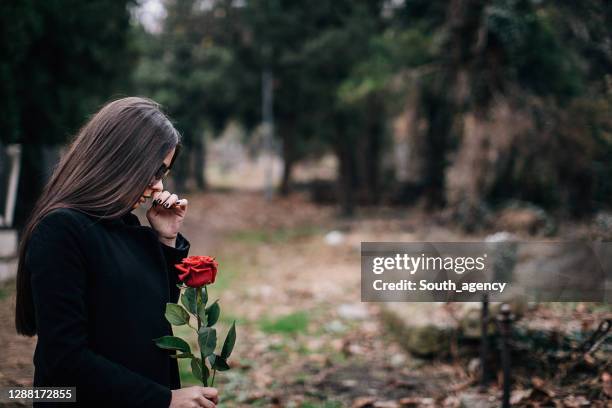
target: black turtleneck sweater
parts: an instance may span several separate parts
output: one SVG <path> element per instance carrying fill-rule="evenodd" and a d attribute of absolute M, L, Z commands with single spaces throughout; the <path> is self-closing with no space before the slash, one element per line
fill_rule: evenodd
<path fill-rule="evenodd" d="M 100 220 L 73 209 L 56 209 L 45 216 L 36 227 L 28 244 L 25 265 L 30 272 L 38 335 L 34 361 L 35 368 L 34 387 L 75 386 L 77 402 L 60 405 L 75 407 L 150 407 L 168 408 L 171 398 L 171 390 L 180 388 L 177 360 L 169 357 L 169 352 L 159 348 L 153 343 L 154 338 L 172 334 L 171 327 L 164 316 L 166 302 L 177 302 L 179 296 L 177 272 L 173 266 L 188 255 L 190 243 L 179 233 L 175 249 L 160 243 L 154 230 L 147 226 L 141 226 L 137 216 L 131 213 L 115 220 Z M 56 405 L 51 403 L 35 403 L 35 407 Z"/>

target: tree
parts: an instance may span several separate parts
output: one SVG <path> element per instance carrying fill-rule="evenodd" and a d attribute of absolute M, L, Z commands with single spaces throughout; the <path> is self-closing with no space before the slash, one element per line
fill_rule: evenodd
<path fill-rule="evenodd" d="M 254 44 L 259 48 L 259 69 L 269 68 L 275 75 L 275 119 L 282 142 L 285 166 L 281 191 L 288 192 L 292 165 L 315 146 L 326 145 L 338 156 L 340 166 L 338 178 L 340 198 L 344 215 L 352 215 L 355 199 L 353 192 L 358 181 L 357 162 L 354 146 L 362 130 L 359 124 L 361 113 L 352 106 L 344 103 L 339 96 L 339 90 L 343 80 L 347 78 L 353 66 L 364 58 L 364 52 L 354 44 L 367 44 L 370 38 L 380 27 L 381 2 L 326 1 L 317 3 L 317 8 L 301 2 L 255 0 L 249 2 L 245 14 L 253 31 Z"/>
<path fill-rule="evenodd" d="M 188 156 L 177 163 L 177 191 L 185 190 L 185 180 L 193 177 L 199 190 L 206 188 L 204 159 L 206 154 L 204 132 L 218 134 L 229 119 L 237 114 L 236 106 L 245 95 L 239 93 L 245 80 L 243 74 L 246 70 L 239 69 L 242 61 L 237 58 L 236 38 L 239 34 L 236 10 L 230 1 L 216 1 L 206 5 L 196 0 L 170 0 L 165 2 L 167 14 L 160 33 L 148 33 L 141 29 L 137 33 L 141 39 L 140 44 L 142 56 L 135 78 L 137 86 L 164 105 L 181 133 Z"/>
<path fill-rule="evenodd" d="M 430 56 L 423 61 L 414 60 L 405 64 L 403 70 L 413 74 L 408 84 L 418 96 L 410 103 L 425 126 L 420 130 L 411 129 L 412 142 L 424 159 L 424 176 L 422 180 L 430 208 L 448 204 L 463 225 L 475 227 L 484 219 L 481 207 L 489 201 L 517 198 L 550 207 L 574 208 L 578 213 L 591 210 L 593 199 L 610 189 L 604 181 L 610 171 L 610 166 L 600 166 L 610 154 L 609 122 L 602 113 L 610 103 L 605 94 L 605 74 L 610 68 L 610 53 L 603 51 L 610 40 L 610 29 L 604 22 L 610 14 L 610 6 L 600 1 L 569 3 L 495 0 L 454 0 L 450 2 L 429 2 L 415 0 L 404 2 L 394 13 L 393 31 L 403 35 L 416 31 Z M 578 124 L 568 133 L 566 117 L 572 117 Z"/>
<path fill-rule="evenodd" d="M 104 101 L 112 97 L 118 91 L 126 89 L 133 56 L 129 48 L 128 34 L 130 22 L 129 6 L 134 4 L 132 0 L 116 1 L 103 0 L 81 1 L 9 1 L 0 3 L 0 23 L 2 58 L 0 64 L 0 98 L 2 105 L 0 120 L 0 139 L 3 143 L 22 142 L 22 169 L 18 193 L 20 204 L 16 210 L 16 224 L 22 225 L 39 195 L 44 181 L 41 177 L 49 170 L 44 167 L 43 146 L 61 144 L 79 128 L 85 117 Z"/>

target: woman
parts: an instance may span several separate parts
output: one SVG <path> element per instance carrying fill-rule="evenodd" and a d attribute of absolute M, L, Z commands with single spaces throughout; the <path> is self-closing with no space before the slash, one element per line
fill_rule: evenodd
<path fill-rule="evenodd" d="M 165 190 L 162 180 L 174 163 L 180 146 L 180 136 L 155 102 L 143 98 L 132 97 L 117 100 L 106 105 L 82 128 L 55 170 L 36 205 L 22 235 L 17 278 L 16 325 L 18 333 L 31 336 L 39 334 L 34 359 L 34 386 L 43 387 L 57 386 L 76 387 L 76 407 L 216 407 L 217 389 L 207 387 L 180 388 L 177 361 L 155 345 L 152 339 L 173 333 L 164 316 L 165 304 L 178 301 L 177 274 L 173 266 L 188 254 L 190 244 L 179 231 L 186 213 L 188 202 Z M 141 226 L 137 217 L 130 212 L 150 198 L 153 202 L 146 215 L 151 226 Z"/>

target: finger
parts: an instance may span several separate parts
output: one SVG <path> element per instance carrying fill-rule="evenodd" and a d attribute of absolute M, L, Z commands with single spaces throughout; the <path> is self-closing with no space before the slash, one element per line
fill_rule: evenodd
<path fill-rule="evenodd" d="M 169 208 L 174 205 L 174 203 L 178 200 L 178 196 L 175 194 L 171 194 L 165 201 L 163 204 L 163 205 L 165 208 Z"/>
<path fill-rule="evenodd" d="M 208 399 L 213 401 L 218 404 L 218 391 L 216 388 L 212 387 L 202 387 L 202 392 L 204 396 Z"/>
<path fill-rule="evenodd" d="M 168 191 L 164 191 L 160 193 L 159 193 L 154 201 L 155 206 L 156 205 L 158 204 L 162 204 L 170 197 L 171 193 Z"/>
<path fill-rule="evenodd" d="M 152 194 L 153 198 L 153 202 L 154 204 L 158 204 L 165 200 L 170 194 L 168 191 L 163 191 L 159 192 L 156 192 Z"/>
<path fill-rule="evenodd" d="M 216 408 L 216 406 L 214 403 L 203 396 L 200 396 L 196 397 L 197 402 L 199 403 L 201 407 L 212 408 Z"/>
<path fill-rule="evenodd" d="M 179 199 L 175 204 L 180 206 L 184 208 L 186 208 L 188 204 L 188 200 L 183 198 L 184 199 Z"/>
<path fill-rule="evenodd" d="M 160 197 L 163 192 L 164 191 L 156 191 L 151 194 L 152 200 L 153 201 L 154 201 Z"/>

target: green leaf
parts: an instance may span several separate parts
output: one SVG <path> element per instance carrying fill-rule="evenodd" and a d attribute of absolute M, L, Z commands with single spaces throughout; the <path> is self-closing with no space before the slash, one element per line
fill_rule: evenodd
<path fill-rule="evenodd" d="M 197 306 L 203 305 L 205 306 L 208 300 L 208 296 L 206 288 L 206 286 L 202 286 L 204 287 L 194 289 L 196 292 L 196 300 Z"/>
<path fill-rule="evenodd" d="M 200 358 L 193 357 L 191 361 L 191 367 L 193 375 L 205 386 L 207 385 L 207 381 L 209 376 L 209 371 L 207 366 L 201 362 Z"/>
<path fill-rule="evenodd" d="M 236 336 L 235 321 L 234 321 L 226 336 L 222 349 L 221 354 L 221 356 L 225 359 L 229 358 L 233 350 L 235 344 L 236 338 Z"/>
<path fill-rule="evenodd" d="M 201 323 L 203 326 L 207 326 L 207 318 L 208 320 L 206 313 L 206 305 L 202 303 L 198 307 L 198 316 L 200 317 Z"/>
<path fill-rule="evenodd" d="M 214 352 L 216 345 L 217 338 L 216 337 L 216 329 L 204 326 L 200 328 L 198 336 L 198 341 L 202 355 L 206 357 Z"/>
<path fill-rule="evenodd" d="M 178 354 L 172 355 L 169 357 L 177 359 L 180 358 L 192 358 L 194 357 L 192 353 L 182 353 Z"/>
<path fill-rule="evenodd" d="M 206 325 L 209 327 L 213 326 L 218 320 L 220 315 L 220 307 L 217 300 L 211 305 L 207 308 L 206 309 Z"/>
<path fill-rule="evenodd" d="M 165 316 L 168 321 L 173 325 L 178 326 L 186 324 L 189 322 L 189 316 L 188 312 L 179 305 L 172 303 L 166 303 L 166 309 Z"/>
<path fill-rule="evenodd" d="M 185 353 L 189 353 L 191 352 L 189 344 L 182 339 L 174 336 L 163 336 L 152 340 L 157 344 L 157 346 L 164 349 L 177 350 Z"/>
<path fill-rule="evenodd" d="M 207 304 L 208 300 L 208 295 L 206 286 L 202 286 L 204 287 L 200 288 L 201 292 L 202 300 L 202 304 L 205 305 Z"/>
<path fill-rule="evenodd" d="M 196 307 L 197 309 L 196 300 L 196 289 L 194 288 L 188 287 L 183 293 L 181 296 L 181 302 L 185 308 L 186 309 L 190 312 L 194 314 L 196 313 Z"/>
<path fill-rule="evenodd" d="M 226 371 L 230 369 L 229 365 L 227 364 L 227 360 L 221 356 L 215 354 L 211 354 L 213 355 L 208 356 L 209 361 L 211 365 L 211 368 L 216 370 L 219 371 Z"/>
<path fill-rule="evenodd" d="M 202 381 L 202 372 L 200 360 L 199 358 L 192 358 L 191 363 L 191 367 L 193 375 L 200 381 Z"/>

